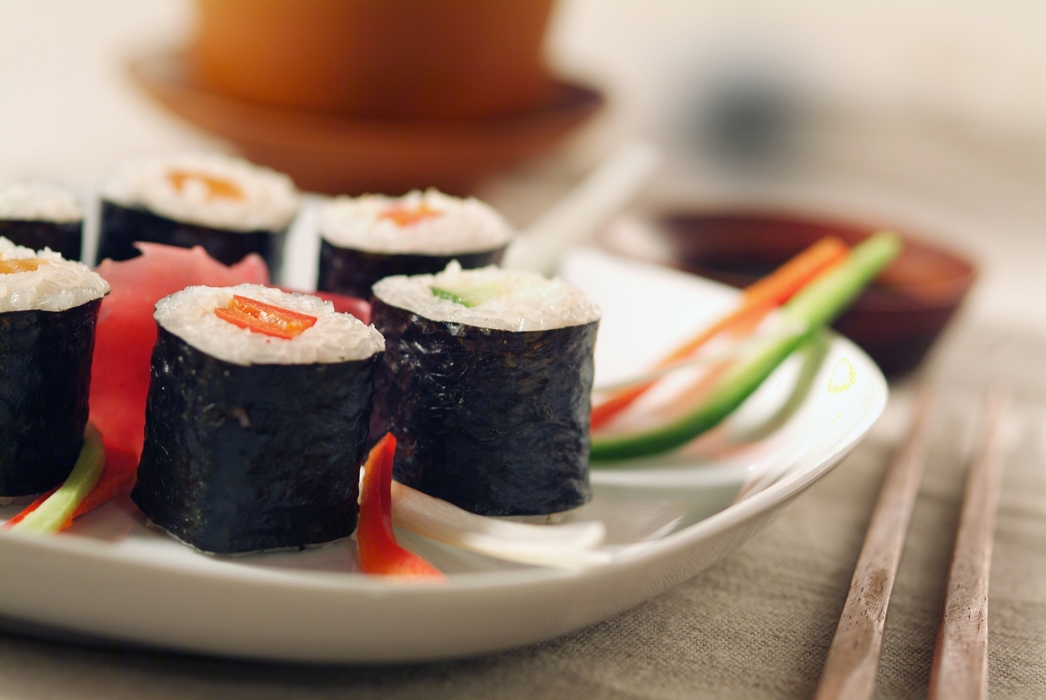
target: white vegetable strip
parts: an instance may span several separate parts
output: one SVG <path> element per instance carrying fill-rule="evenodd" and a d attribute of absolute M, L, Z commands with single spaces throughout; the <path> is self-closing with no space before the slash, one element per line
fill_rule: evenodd
<path fill-rule="evenodd" d="M 500 559 L 535 565 L 569 569 L 582 569 L 606 563 L 610 560 L 610 553 L 592 550 L 605 539 L 605 526 L 599 522 L 575 523 L 560 525 L 535 525 L 508 521 L 477 515 L 393 481 L 392 486 L 393 526 L 457 547 Z"/>
<path fill-rule="evenodd" d="M 762 325 L 758 331 L 743 339 L 729 342 L 719 350 L 674 363 L 669 366 L 611 384 L 594 387 L 593 393 L 601 393 L 619 391 L 660 379 L 686 368 L 695 368 L 715 365 L 727 360 L 733 360 L 739 358 L 760 345 L 768 338 L 785 333 L 802 333 L 808 331 L 808 325 L 802 321 L 771 316 L 770 320 Z"/>

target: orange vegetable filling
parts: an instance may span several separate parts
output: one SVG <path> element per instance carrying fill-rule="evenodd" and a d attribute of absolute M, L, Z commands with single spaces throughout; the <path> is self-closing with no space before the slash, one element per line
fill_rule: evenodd
<path fill-rule="evenodd" d="M 10 274 L 22 272 L 35 271 L 42 265 L 48 261 L 35 258 L 28 258 L 26 259 L 0 259 L 0 274 Z"/>
<path fill-rule="evenodd" d="M 244 193 L 236 184 L 224 179 L 196 172 L 177 170 L 173 170 L 167 173 L 167 179 L 175 189 L 181 192 L 189 181 L 199 182 L 205 186 L 208 199 L 216 199 L 220 198 L 236 200 L 244 199 Z"/>
<path fill-rule="evenodd" d="M 430 208 L 424 201 L 418 206 L 413 207 L 395 206 L 391 207 L 382 212 L 378 216 L 378 220 L 382 219 L 389 220 L 401 227 L 408 226 L 416 223 L 425 219 L 439 217 L 443 215 L 442 211 Z"/>
<path fill-rule="evenodd" d="M 214 312 L 220 318 L 242 328 L 279 338 L 292 339 L 317 323 L 317 317 L 290 310 L 237 295 L 234 295 L 228 306 L 215 308 Z"/>

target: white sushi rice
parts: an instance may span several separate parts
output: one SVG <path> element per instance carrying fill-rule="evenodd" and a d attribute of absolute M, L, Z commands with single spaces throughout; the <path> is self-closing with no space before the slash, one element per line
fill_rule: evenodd
<path fill-rule="evenodd" d="M 601 311 L 583 292 L 558 278 L 549 279 L 537 274 L 503 269 L 493 266 L 463 271 L 455 260 L 442 272 L 434 275 L 396 276 L 385 278 L 374 285 L 373 294 L 386 304 L 405 309 L 431 320 L 458 323 L 484 328 L 517 331 L 547 330 L 586 324 L 600 319 Z M 507 292 L 470 307 L 433 294 L 432 288 L 455 289 L 483 287 L 496 284 Z"/>
<path fill-rule="evenodd" d="M 399 198 L 376 195 L 366 195 L 358 198 L 338 197 L 324 206 L 319 214 L 319 228 L 321 236 L 334 246 L 376 253 L 445 255 L 494 250 L 507 244 L 513 236 L 512 228 L 493 208 L 474 198 L 460 199 L 431 189 L 425 192 L 413 191 Z M 427 209 L 440 212 L 440 216 L 430 216 L 402 226 L 382 214 L 394 209 L 414 210 L 424 205 Z"/>
<path fill-rule="evenodd" d="M 154 317 L 161 326 L 195 348 L 215 358 L 239 365 L 333 363 L 364 359 L 384 350 L 384 337 L 372 326 L 367 326 L 353 316 L 335 311 L 331 303 L 309 295 L 288 293 L 260 285 L 244 284 L 239 286 L 219 288 L 202 286 L 192 286 L 162 299 L 157 303 Z M 227 307 L 234 294 L 317 317 L 317 323 L 293 339 L 279 338 L 241 328 L 217 316 L 213 311 L 219 307 Z"/>
<path fill-rule="evenodd" d="M 80 262 L 66 260 L 59 254 L 48 249 L 36 252 L 29 248 L 16 245 L 6 238 L 0 236 L 0 261 L 16 259 L 37 259 L 43 262 L 35 270 L 0 274 L 0 312 L 35 310 L 60 312 L 100 298 L 109 292 L 109 284 L 99 275 Z"/>
<path fill-rule="evenodd" d="M 138 159 L 123 163 L 101 188 L 102 198 L 124 207 L 143 207 L 159 215 L 178 221 L 231 231 L 282 231 L 288 226 L 298 210 L 299 198 L 292 180 L 286 175 L 251 163 L 245 160 L 218 154 L 194 154 Z M 239 191 L 240 197 L 214 196 L 201 176 L 227 182 Z M 171 178 L 173 173 L 188 174 L 179 188 Z"/>
<path fill-rule="evenodd" d="M 37 182 L 13 182 L 0 186 L 0 220 L 23 221 L 44 221 L 58 223 L 80 222 L 83 218 L 83 209 L 75 196 L 67 190 L 50 184 Z"/>

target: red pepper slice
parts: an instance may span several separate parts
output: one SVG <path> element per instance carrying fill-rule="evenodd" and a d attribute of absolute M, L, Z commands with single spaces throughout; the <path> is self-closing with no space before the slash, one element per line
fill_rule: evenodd
<path fill-rule="evenodd" d="M 203 184 L 207 191 L 207 199 L 217 199 L 222 198 L 236 200 L 244 200 L 244 193 L 236 184 L 226 179 L 196 172 L 178 170 L 174 170 L 167 173 L 167 179 L 177 191 L 182 192 L 187 182 L 194 181 Z"/>
<path fill-rule="evenodd" d="M 317 317 L 301 313 L 237 295 L 234 295 L 228 306 L 215 308 L 214 312 L 220 318 L 242 328 L 279 338 L 292 339 L 317 323 Z"/>
<path fill-rule="evenodd" d="M 414 207 L 408 207 L 397 205 L 389 208 L 379 214 L 377 218 L 390 220 L 400 227 L 408 226 L 428 218 L 435 218 L 443 215 L 442 211 L 430 208 L 427 203 L 423 202 L 419 205 Z"/>
<path fill-rule="evenodd" d="M 129 490 L 134 481 L 137 458 L 122 451 L 114 451 L 107 445 L 106 450 L 107 460 L 102 475 L 92 491 L 78 507 L 61 529 L 67 528 L 74 519 L 122 493 Z M 38 508 L 56 491 L 58 486 L 43 494 L 6 522 L 2 527 L 9 528 L 16 524 Z"/>
<path fill-rule="evenodd" d="M 42 264 L 47 264 L 46 260 L 35 258 L 26 258 L 22 259 L 0 259 L 0 274 L 10 274 L 31 271 L 36 271 Z"/>
<path fill-rule="evenodd" d="M 106 464 L 99 480 L 90 494 L 75 510 L 67 526 L 74 519 L 122 493 L 129 491 L 134 482 L 136 475 L 137 459 L 131 451 L 118 449 L 106 442 Z"/>
<path fill-rule="evenodd" d="M 397 439 L 390 433 L 386 433 L 371 450 L 364 466 L 365 472 L 361 491 L 360 510 L 357 538 L 360 560 L 363 570 L 369 574 L 421 579 L 432 581 L 445 581 L 446 577 L 437 569 L 420 557 L 401 547 L 396 540 L 392 527 L 391 498 L 392 471 Z"/>
<path fill-rule="evenodd" d="M 38 508 L 52 495 L 58 490 L 57 486 L 47 492 L 41 495 L 35 500 L 28 505 L 21 511 L 4 523 L 3 527 L 8 528 L 12 527 Z"/>

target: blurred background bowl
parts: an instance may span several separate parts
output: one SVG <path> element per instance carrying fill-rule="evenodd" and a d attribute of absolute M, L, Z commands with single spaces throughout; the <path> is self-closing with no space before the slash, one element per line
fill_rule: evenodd
<path fill-rule="evenodd" d="M 417 188 L 436 187 L 451 194 L 468 195 L 481 180 L 555 146 L 598 111 L 605 101 L 598 92 L 579 85 L 555 81 L 543 101 L 517 111 L 492 116 L 455 119 L 386 119 L 266 106 L 209 90 L 196 82 L 183 54 L 172 51 L 135 60 L 130 65 L 131 76 L 145 92 L 178 116 L 237 145 L 247 158 L 289 174 L 302 189 L 335 194 L 360 194 L 368 191 L 398 194 Z"/>
<path fill-rule="evenodd" d="M 915 369 L 960 305 L 978 275 L 972 263 L 956 254 L 904 234 L 905 250 L 833 326 L 867 351 L 889 377 L 897 377 Z M 741 288 L 749 285 L 822 237 L 835 236 L 852 246 L 883 227 L 833 221 L 776 212 L 723 212 L 672 212 L 656 217 L 653 226 L 642 229 L 657 239 L 652 250 L 660 248 L 667 257 L 657 256 L 675 267 Z M 600 241 L 611 250 L 647 257 L 633 242 L 608 230 Z"/>
<path fill-rule="evenodd" d="M 197 28 L 189 47 L 188 62 L 196 81 L 206 89 L 241 100 L 294 109 L 335 112 L 363 117 L 389 117 L 423 119 L 471 118 L 518 112 L 548 100 L 556 85 L 544 68 L 542 45 L 554 0 L 196 0 Z"/>

